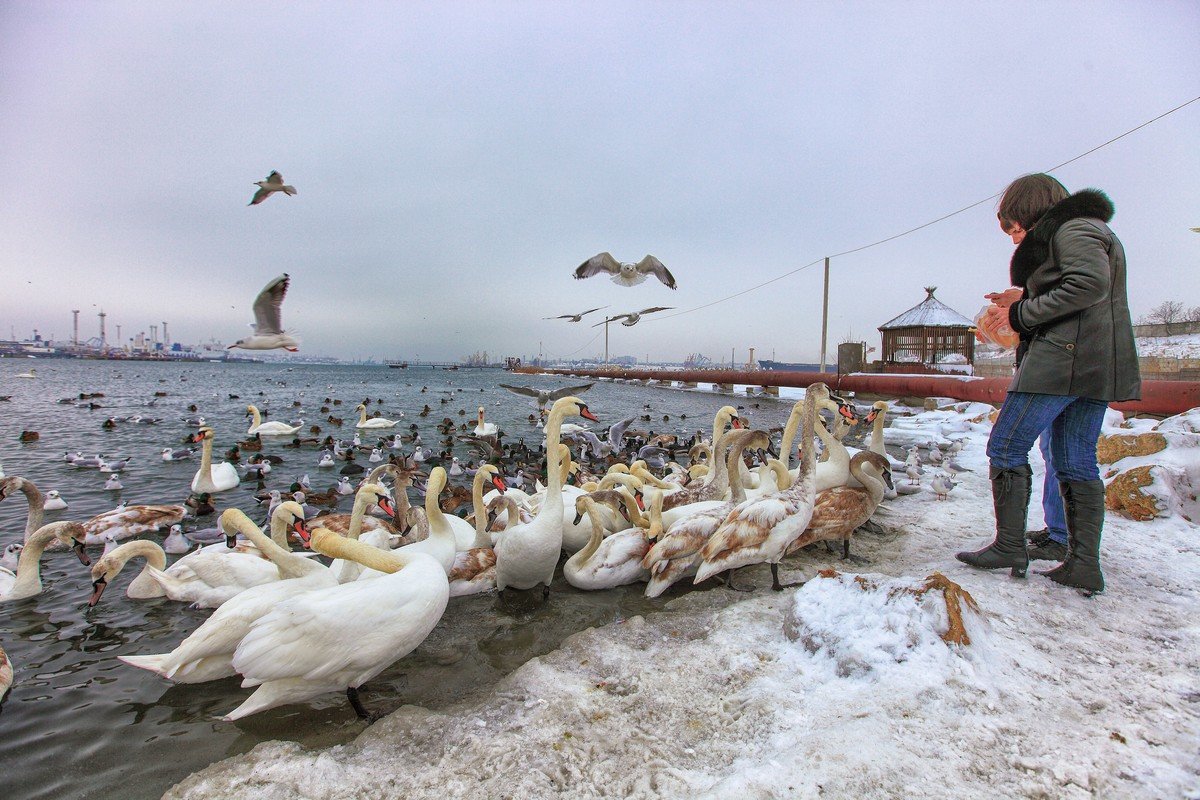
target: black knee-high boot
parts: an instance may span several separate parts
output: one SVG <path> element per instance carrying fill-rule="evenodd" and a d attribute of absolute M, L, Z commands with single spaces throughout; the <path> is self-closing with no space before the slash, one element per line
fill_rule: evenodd
<path fill-rule="evenodd" d="M 1013 577 L 1025 577 L 1028 564 L 1025 533 L 1028 506 L 1031 493 L 1032 470 L 1027 464 L 1016 468 L 991 468 L 990 472 L 997 529 L 995 540 L 989 546 L 975 552 L 961 552 L 956 554 L 957 559 L 972 566 L 985 569 L 1010 568 Z"/>
<path fill-rule="evenodd" d="M 1064 501 L 1066 521 L 1069 537 L 1067 557 L 1061 565 L 1044 573 L 1055 582 L 1094 593 L 1104 591 L 1104 580 L 1099 561 L 1099 552 L 1105 509 L 1105 487 L 1102 480 L 1087 481 L 1060 481 L 1060 488 Z"/>

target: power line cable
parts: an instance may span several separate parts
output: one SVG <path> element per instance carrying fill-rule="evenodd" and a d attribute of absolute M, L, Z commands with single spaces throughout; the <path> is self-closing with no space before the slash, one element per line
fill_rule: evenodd
<path fill-rule="evenodd" d="M 1003 192 L 998 192 L 980 200 L 922 224 L 876 241 L 830 255 L 830 259 L 863 251 L 906 236 L 943 221 L 1000 197 Z M 756 285 L 722 298 L 688 309 L 668 315 L 660 315 L 649 319 L 648 322 L 657 322 L 695 312 L 728 301 L 757 290 L 823 262 L 823 257 Z M 1083 158 L 1143 128 L 1200 100 L 1199 95 L 1090 149 L 1044 171 L 1052 172 Z"/>

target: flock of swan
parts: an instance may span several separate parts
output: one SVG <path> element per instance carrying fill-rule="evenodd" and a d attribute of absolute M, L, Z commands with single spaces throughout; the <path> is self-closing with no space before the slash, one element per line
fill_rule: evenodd
<path fill-rule="evenodd" d="M 726 405 L 715 416 L 711 439 L 691 448 L 689 468 L 671 461 L 656 470 L 644 460 L 612 458 L 605 474 L 589 474 L 563 442 L 577 418 L 598 421 L 586 404 L 573 395 L 554 400 L 545 422 L 545 480 L 530 492 L 507 484 L 497 464 L 483 463 L 473 475 L 470 517 L 444 513 L 440 501 L 449 484 L 446 468 L 429 470 L 422 509 L 409 506 L 407 491 L 418 473 L 412 464 L 380 463 L 356 489 L 351 513 L 313 515 L 291 499 L 273 504 L 265 532 L 236 507 L 220 513 L 218 538 L 167 564 L 177 529 L 164 545 L 136 536 L 179 523 L 184 506 L 130 506 L 83 521 L 43 522 L 44 498 L 32 482 L 20 477 L 0 477 L 0 500 L 23 492 L 29 506 L 23 547 L 10 546 L 0 573 L 0 603 L 21 600 L 41 593 L 40 559 L 46 550 L 71 548 L 91 571 L 93 606 L 120 572 L 135 560 L 143 566 L 124 592 L 129 599 L 165 598 L 216 611 L 171 652 L 121 656 L 123 662 L 178 683 L 197 683 L 240 675 L 250 695 L 222 718 L 229 720 L 342 691 L 358 716 L 371 719 L 357 691 L 364 683 L 419 646 L 438 623 L 452 598 L 492 591 L 541 589 L 544 598 L 558 570 L 578 590 L 601 590 L 644 581 L 650 598 L 685 580 L 696 584 L 718 575 L 735 590 L 734 572 L 745 565 L 770 564 L 774 589 L 783 589 L 777 567 L 786 556 L 817 542 L 842 542 L 842 558 L 849 558 L 852 532 L 868 521 L 893 483 L 882 436 L 885 403 L 878 402 L 865 419 L 873 426 L 868 448 L 854 453 L 840 438 L 859 419 L 851 405 L 816 383 L 793 408 L 783 432 L 782 461 L 767 457 L 769 433 L 745 428 L 735 408 Z M 220 492 L 239 477 L 230 463 L 212 464 L 213 430 L 203 426 L 189 438 L 202 447 L 200 466 L 191 485 L 194 492 Z M 287 434 L 296 426 L 264 422 L 254 408 L 251 432 Z M 0 697 L 11 683 L 12 667 L 0 648 Z M 477 436 L 495 436 L 480 408 Z M 109 546 L 93 564 L 86 548 L 103 543 Z M 827 428 L 819 411 L 832 411 L 834 423 Z M 798 437 L 798 464 L 788 463 Z"/>

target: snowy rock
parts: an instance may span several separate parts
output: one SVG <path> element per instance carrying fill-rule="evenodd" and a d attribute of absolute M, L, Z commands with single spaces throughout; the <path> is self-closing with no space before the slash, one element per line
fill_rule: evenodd
<path fill-rule="evenodd" d="M 1200 434 L 1200 408 L 1194 408 L 1181 414 L 1165 419 L 1155 426 L 1156 431 Z"/>
<path fill-rule="evenodd" d="M 1188 419 L 1196 419 L 1200 408 L 1171 419 L 1179 421 L 1165 430 L 1137 433 L 1102 436 L 1098 446 L 1098 461 L 1113 466 L 1103 474 L 1106 481 L 1106 507 L 1137 521 L 1177 515 L 1189 521 L 1200 519 L 1200 434 L 1169 429 L 1186 426 Z"/>
<path fill-rule="evenodd" d="M 958 657 L 951 644 L 970 644 L 973 637 L 985 636 L 985 624 L 973 599 L 961 587 L 937 573 L 924 580 L 873 575 L 852 575 L 826 570 L 797 590 L 784 617 L 784 634 L 789 640 L 798 642 L 807 650 L 834 660 L 839 677 L 859 676 L 907 663 L 922 664 L 922 669 L 948 673 L 953 671 L 952 661 Z"/>

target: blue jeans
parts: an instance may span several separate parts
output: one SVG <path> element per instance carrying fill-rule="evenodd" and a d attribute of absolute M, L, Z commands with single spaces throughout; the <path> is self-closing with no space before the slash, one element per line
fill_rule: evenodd
<path fill-rule="evenodd" d="M 1068 534 L 1066 529 L 1065 510 L 1059 486 L 1057 472 L 1054 466 L 1051 454 L 1051 438 L 1050 429 L 1046 429 L 1040 434 L 1038 442 L 1045 464 L 1045 472 L 1042 502 L 1044 521 L 1050 539 L 1065 546 L 1068 542 Z"/>
<path fill-rule="evenodd" d="M 1056 472 L 1054 491 L 1046 493 L 1058 500 L 1058 512 L 1063 513 L 1057 485 L 1058 480 L 1077 482 L 1098 480 L 1100 476 L 1096 459 L 1096 448 L 1107 404 L 1101 401 L 1078 397 L 1009 392 L 988 441 L 987 454 L 993 468 L 1014 468 L 1028 465 L 1028 453 L 1043 431 L 1049 431 L 1049 454 L 1046 483 L 1049 488 L 1051 467 Z M 1048 515 L 1047 528 L 1053 525 Z"/>

